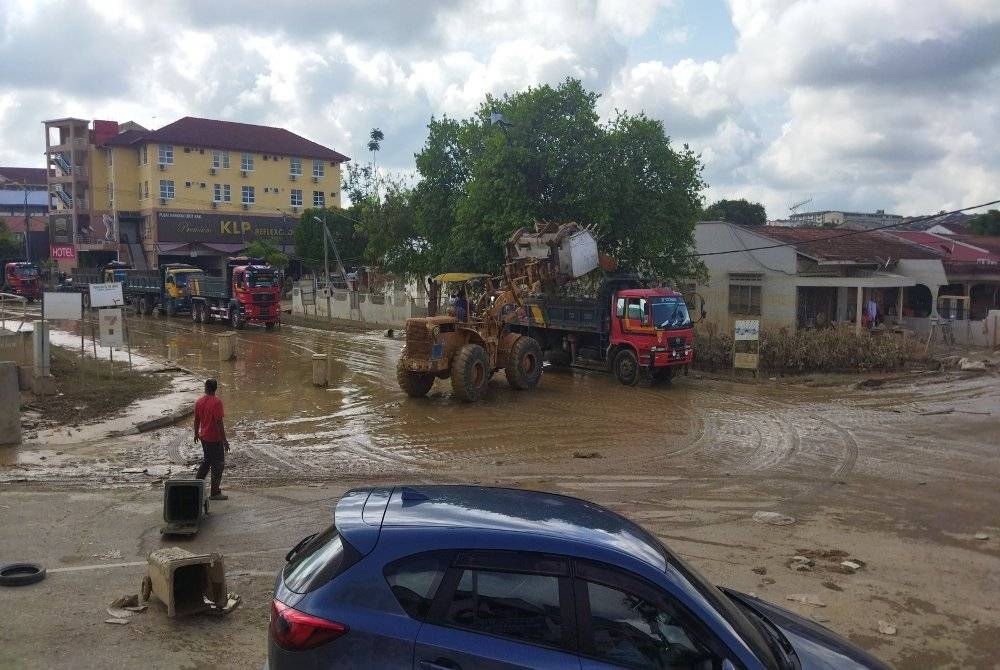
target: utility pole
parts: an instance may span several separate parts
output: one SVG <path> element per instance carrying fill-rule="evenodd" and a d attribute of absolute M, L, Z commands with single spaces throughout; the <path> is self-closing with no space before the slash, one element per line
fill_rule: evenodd
<path fill-rule="evenodd" d="M 30 263 L 30 218 L 28 208 L 28 185 L 26 184 L 22 184 L 24 196 L 24 212 L 25 234 L 25 260 Z"/>

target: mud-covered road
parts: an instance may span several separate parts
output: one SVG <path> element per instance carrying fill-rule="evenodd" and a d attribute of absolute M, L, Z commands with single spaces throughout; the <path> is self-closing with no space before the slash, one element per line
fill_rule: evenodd
<path fill-rule="evenodd" d="M 749 384 L 690 376 L 654 389 L 623 388 L 610 376 L 586 371 L 546 372 L 539 389 L 515 393 L 498 373 L 484 402 L 469 406 L 452 400 L 448 383 L 438 381 L 427 399 L 408 399 L 395 387 L 394 368 L 403 342 L 377 333 L 330 332 L 286 326 L 277 332 L 238 331 L 236 361 L 219 364 L 214 346 L 220 327 L 151 317 L 132 320 L 133 350 L 153 358 L 170 359 L 198 375 L 218 377 L 233 446 L 226 473 L 227 487 L 253 489 L 296 484 L 438 481 L 512 485 L 561 491 L 608 505 L 648 527 L 717 582 L 750 591 L 818 619 L 901 668 L 999 666 L 1000 657 L 1000 441 L 1000 378 L 997 374 L 933 373 L 906 376 L 866 391 L 842 382 L 828 386 L 771 381 Z M 0 455 L 0 482 L 32 490 L 139 489 L 169 472 L 187 472 L 200 453 L 187 425 L 97 443 L 86 439 L 56 448 L 36 440 Z M 311 355 L 329 351 L 332 356 L 330 388 L 310 386 Z M 772 526 L 751 520 L 757 511 L 774 511 L 795 518 L 792 525 Z M 787 567 L 793 555 L 810 555 L 816 564 L 801 572 Z M 847 556 L 864 561 L 863 569 L 847 575 L 838 563 Z M 786 600 L 792 594 L 815 594 L 825 607 Z M 897 634 L 879 632 L 879 620 L 895 625 Z"/>

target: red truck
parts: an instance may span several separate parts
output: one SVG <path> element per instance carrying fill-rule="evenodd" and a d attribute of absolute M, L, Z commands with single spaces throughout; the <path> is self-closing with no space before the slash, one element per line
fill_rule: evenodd
<path fill-rule="evenodd" d="M 10 262 L 5 265 L 4 276 L 5 291 L 27 298 L 29 302 L 43 297 L 38 268 L 34 264 L 27 262 Z"/>
<path fill-rule="evenodd" d="M 217 319 L 228 322 L 231 328 L 241 329 L 248 324 L 262 325 L 269 330 L 280 322 L 281 280 L 275 269 L 261 260 L 244 257 L 228 258 L 225 277 L 194 276 L 190 279 L 191 313 L 193 322 L 205 323 Z"/>
<path fill-rule="evenodd" d="M 608 277 L 601 285 L 595 298 L 565 298 L 543 295 L 529 296 L 516 311 L 510 329 L 537 339 L 551 364 L 598 368 L 612 371 L 621 383 L 630 386 L 670 380 L 676 372 L 693 363 L 693 325 L 683 295 L 667 288 L 650 288 L 647 281 L 636 276 L 621 275 Z"/>

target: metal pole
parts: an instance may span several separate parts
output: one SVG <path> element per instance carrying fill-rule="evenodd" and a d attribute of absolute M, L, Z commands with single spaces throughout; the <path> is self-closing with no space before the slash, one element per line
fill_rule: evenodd
<path fill-rule="evenodd" d="M 131 373 L 133 370 L 133 366 L 131 353 L 130 340 L 130 330 L 126 325 L 125 332 L 125 336 L 128 355 L 129 365 L 129 369 Z M 125 311 L 123 308 L 122 312 L 123 316 L 123 322 L 127 321 L 126 320 Z"/>

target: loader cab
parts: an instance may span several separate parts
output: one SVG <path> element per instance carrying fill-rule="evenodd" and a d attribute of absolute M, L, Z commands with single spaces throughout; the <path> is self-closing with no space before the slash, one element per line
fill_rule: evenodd
<path fill-rule="evenodd" d="M 490 306 L 487 301 L 493 294 L 490 276 L 485 274 L 471 273 L 446 273 L 433 278 L 442 286 L 438 298 L 445 303 L 438 306 L 438 313 L 453 317 L 459 323 L 472 323 Z"/>

